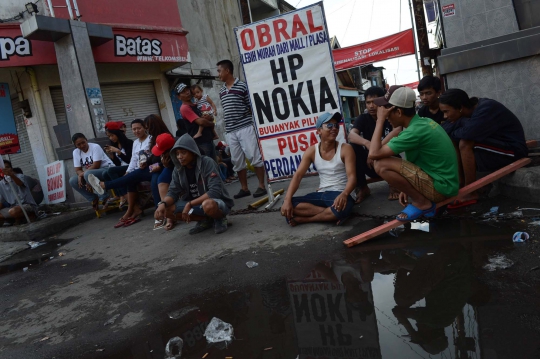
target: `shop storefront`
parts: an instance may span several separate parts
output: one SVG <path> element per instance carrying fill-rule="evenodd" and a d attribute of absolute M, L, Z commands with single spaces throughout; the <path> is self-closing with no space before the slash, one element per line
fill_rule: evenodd
<path fill-rule="evenodd" d="M 71 157 L 72 148 L 69 139 L 74 126 L 69 129 L 68 123 L 77 111 L 86 111 L 94 121 L 122 121 L 127 124 L 137 118 L 143 118 L 151 114 L 160 114 L 172 132 L 176 130 L 175 117 L 170 98 L 170 83 L 164 75 L 167 71 L 188 62 L 188 48 L 185 36 L 187 32 L 181 25 L 177 2 L 173 0 L 162 1 L 159 7 L 145 0 L 115 1 L 96 0 L 91 2 L 80 2 L 78 9 L 87 26 L 91 45 L 91 53 L 83 61 L 94 61 L 100 88 L 95 101 L 90 102 L 66 103 L 66 91 L 73 91 L 60 75 L 54 42 L 25 39 L 18 23 L 0 24 L 0 83 L 7 83 L 21 148 L 19 153 L 3 156 L 10 159 L 15 167 L 21 167 L 25 173 L 40 178 L 43 187 L 45 177 L 43 166 L 58 159 L 64 159 L 69 173 L 74 172 Z M 95 40 L 90 33 L 92 24 L 105 25 L 113 30 L 110 38 Z M 60 21 L 69 18 L 64 0 L 53 0 L 54 17 Z M 98 143 L 106 138 L 104 132 L 95 131 L 86 135 Z M 41 13 L 52 15 L 50 10 L 41 6 Z M 24 100 L 28 101 L 28 109 L 23 111 Z M 77 26 L 77 22 L 65 20 L 72 26 Z M 100 101 L 104 110 L 97 111 Z"/>

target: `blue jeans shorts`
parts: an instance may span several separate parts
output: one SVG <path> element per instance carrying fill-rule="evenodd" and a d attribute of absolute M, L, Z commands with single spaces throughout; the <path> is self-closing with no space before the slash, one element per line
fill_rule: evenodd
<path fill-rule="evenodd" d="M 219 199 L 209 198 L 212 200 L 216 202 L 218 206 L 218 208 L 222 211 L 224 215 L 226 215 L 230 212 L 230 208 L 228 208 L 223 200 Z M 184 209 L 188 201 L 178 200 L 175 204 L 176 208 L 174 213 L 176 214 L 181 213 Z M 202 216 L 206 216 L 206 215 L 201 205 L 197 206 L 194 206 L 192 215 Z"/>
<path fill-rule="evenodd" d="M 313 192 L 303 196 L 293 197 L 292 202 L 293 207 L 295 207 L 301 203 L 309 203 L 316 206 L 326 208 L 330 207 L 332 212 L 338 220 L 346 218 L 350 216 L 355 202 L 353 198 L 349 195 L 347 198 L 347 202 L 345 208 L 341 211 L 337 211 L 335 208 L 331 207 L 333 205 L 334 201 L 342 192 L 338 191 L 328 191 L 324 192 Z"/>

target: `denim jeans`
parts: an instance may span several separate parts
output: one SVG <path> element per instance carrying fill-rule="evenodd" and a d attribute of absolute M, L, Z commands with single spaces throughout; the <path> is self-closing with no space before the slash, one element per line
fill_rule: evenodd
<path fill-rule="evenodd" d="M 147 181 L 151 181 L 152 175 L 148 168 L 143 169 L 137 169 L 121 177 L 111 181 L 105 181 L 105 187 L 107 190 L 111 189 L 126 188 L 127 186 L 127 192 L 137 192 L 137 185 L 142 182 Z"/>
<path fill-rule="evenodd" d="M 105 173 L 104 177 L 105 177 L 104 181 L 111 181 L 119 178 L 123 176 L 127 170 L 128 166 L 116 166 L 112 167 L 109 167 L 108 171 Z M 123 196 L 127 194 L 127 191 L 125 187 L 117 187 L 119 188 L 115 188 L 115 194 L 118 196 Z"/>
<path fill-rule="evenodd" d="M 152 195 L 153 195 L 155 205 L 161 201 L 161 197 L 160 197 L 158 185 L 162 183 L 167 183 L 168 185 L 172 181 L 172 177 L 173 169 L 165 167 L 161 171 L 156 173 L 152 173 L 151 184 Z"/>
<path fill-rule="evenodd" d="M 92 202 L 96 198 L 96 194 L 87 191 L 85 186 L 79 189 L 78 180 L 78 176 L 76 175 L 70 178 L 69 183 L 73 189 L 83 196 L 87 201 Z M 96 169 L 88 170 L 84 172 L 84 178 L 85 182 L 84 184 L 88 183 L 88 174 L 92 174 L 102 181 L 105 179 L 105 174 L 109 168 L 102 168 Z M 107 190 L 103 195 L 99 196 L 101 200 L 108 196 Z"/>

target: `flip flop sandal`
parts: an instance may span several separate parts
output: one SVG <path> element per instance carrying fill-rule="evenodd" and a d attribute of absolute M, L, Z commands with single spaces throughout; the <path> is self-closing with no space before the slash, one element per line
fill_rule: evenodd
<path fill-rule="evenodd" d="M 127 204 L 127 200 L 121 200 L 118 206 L 119 210 L 120 209 L 124 208 Z"/>
<path fill-rule="evenodd" d="M 452 203 L 447 206 L 447 209 L 455 209 L 464 207 L 470 205 L 476 204 L 479 201 L 475 199 L 465 201 L 461 201 L 456 199 Z"/>
<path fill-rule="evenodd" d="M 396 219 L 401 222 L 406 222 L 413 221 L 424 216 L 430 218 L 434 216 L 436 211 L 436 204 L 432 202 L 432 206 L 428 209 L 424 210 L 419 209 L 413 205 L 411 204 L 407 205 L 403 211 L 399 213 L 401 214 L 405 214 L 408 216 L 405 218 L 401 218 L 398 216 L 396 216 Z"/>
<path fill-rule="evenodd" d="M 127 221 L 127 219 L 121 218 L 118 223 L 114 225 L 114 228 L 119 228 L 125 226 L 125 225 Z"/>
<path fill-rule="evenodd" d="M 154 226 L 153 230 L 161 229 L 165 226 L 166 222 L 166 218 L 165 220 L 155 220 Z"/>
<path fill-rule="evenodd" d="M 124 227 L 127 227 L 132 225 L 140 221 L 141 221 L 140 215 L 138 215 L 132 218 L 127 219 L 125 223 Z"/>

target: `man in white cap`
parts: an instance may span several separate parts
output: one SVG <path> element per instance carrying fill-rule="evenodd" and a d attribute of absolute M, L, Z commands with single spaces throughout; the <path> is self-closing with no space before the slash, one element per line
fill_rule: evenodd
<path fill-rule="evenodd" d="M 300 223 L 319 222 L 335 222 L 339 226 L 349 217 L 354 205 L 354 199 L 349 195 L 356 187 L 356 169 L 355 165 L 356 157 L 351 145 L 336 140 L 342 117 L 340 113 L 324 113 L 318 117 L 316 123 L 317 133 L 320 137 L 320 142 L 310 147 L 306 150 L 290 184 L 280 213 L 286 217 L 287 222 L 293 227 Z M 320 184 L 317 191 L 300 197 L 293 197 L 299 186 L 302 178 L 313 163 L 319 174 Z"/>
<path fill-rule="evenodd" d="M 369 152 L 369 158 L 375 160 L 375 171 L 386 181 L 401 192 L 399 199 L 400 203 L 406 207 L 396 218 L 401 221 L 408 221 L 417 219 L 421 217 L 431 217 L 435 216 L 436 203 L 457 194 L 459 187 L 459 178 L 457 157 L 451 140 L 443 128 L 431 119 L 419 117 L 415 112 L 416 95 L 412 89 L 400 86 L 391 86 L 385 96 L 377 98 L 374 102 L 378 106 L 377 121 Z M 402 126 L 406 129 L 385 145 L 381 144 L 382 131 L 387 118 L 393 127 Z M 407 160 L 391 157 L 405 151 Z M 409 205 L 408 197 L 412 201 Z"/>

